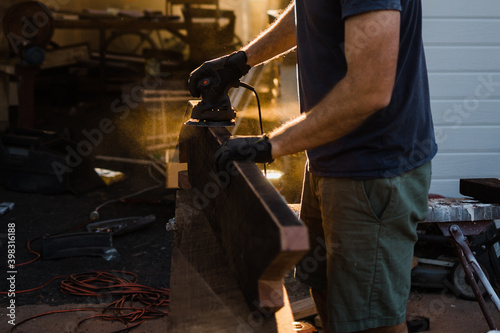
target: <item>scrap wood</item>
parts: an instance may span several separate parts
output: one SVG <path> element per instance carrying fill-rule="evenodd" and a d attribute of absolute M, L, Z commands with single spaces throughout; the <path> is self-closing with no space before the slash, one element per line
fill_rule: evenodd
<path fill-rule="evenodd" d="M 313 299 L 311 298 L 313 297 L 308 297 L 297 301 L 295 301 L 290 304 L 292 309 L 294 320 L 298 320 L 313 316 L 317 314 L 318 313 Z"/>
<path fill-rule="evenodd" d="M 474 198 L 485 202 L 494 203 L 500 203 L 500 179 L 496 178 L 479 178 L 477 179 L 460 179 L 460 193 Z"/>

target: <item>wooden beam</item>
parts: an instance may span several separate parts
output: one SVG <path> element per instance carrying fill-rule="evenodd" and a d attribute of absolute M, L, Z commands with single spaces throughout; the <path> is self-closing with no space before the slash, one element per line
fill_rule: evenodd
<path fill-rule="evenodd" d="M 171 288 L 168 332 L 249 332 L 272 333 L 291 333 L 293 318 L 289 302 L 285 292 L 283 301 L 285 306 L 276 312 L 261 312 L 249 308 L 237 281 L 234 275 L 228 270 L 229 265 L 225 255 L 211 227 L 202 211 L 193 208 L 194 194 L 192 190 L 179 190 L 177 194 L 173 252 L 170 284 Z"/>
<path fill-rule="evenodd" d="M 500 203 L 500 179 L 496 178 L 478 178 L 476 179 L 460 179 L 460 193 L 474 198 L 485 202 L 496 203 Z"/>
<path fill-rule="evenodd" d="M 227 128 L 213 128 L 190 126 L 184 126 L 181 132 L 180 142 L 181 158 L 187 158 L 189 180 L 195 195 L 193 207 L 202 210 L 221 244 L 228 259 L 229 265 L 237 280 L 248 304 L 252 307 L 268 309 L 276 309 L 283 306 L 282 280 L 285 273 L 299 261 L 309 248 L 307 230 L 306 226 L 300 221 L 271 183 L 263 175 L 255 163 L 247 162 L 234 162 L 234 168 L 228 172 L 216 170 L 214 156 L 216 150 L 231 136 Z"/>

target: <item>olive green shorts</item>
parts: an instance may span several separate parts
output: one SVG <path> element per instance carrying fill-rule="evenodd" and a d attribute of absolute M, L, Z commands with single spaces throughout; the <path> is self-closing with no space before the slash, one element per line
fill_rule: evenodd
<path fill-rule="evenodd" d="M 314 288 L 327 290 L 328 300 L 328 325 L 335 333 L 358 331 L 377 327 L 398 325 L 404 322 L 411 281 L 411 267 L 414 245 L 417 239 L 416 228 L 418 222 L 424 220 L 428 213 L 428 193 L 431 175 L 431 166 L 430 162 L 398 177 L 368 180 L 358 180 L 316 176 L 306 172 L 302 196 L 301 219 L 308 225 L 311 250 L 296 267 L 295 274 L 296 278 Z"/>

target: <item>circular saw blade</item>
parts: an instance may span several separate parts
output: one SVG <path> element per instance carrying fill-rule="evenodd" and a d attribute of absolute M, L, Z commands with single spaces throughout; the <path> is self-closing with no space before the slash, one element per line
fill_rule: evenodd
<path fill-rule="evenodd" d="M 4 17 L 3 28 L 6 36 L 15 53 L 18 54 L 20 50 L 20 46 L 24 44 L 29 44 L 43 48 L 45 48 L 51 40 L 54 32 L 54 22 L 52 13 L 48 7 L 41 2 L 33 1 L 29 1 L 14 5 L 8 9 Z"/>

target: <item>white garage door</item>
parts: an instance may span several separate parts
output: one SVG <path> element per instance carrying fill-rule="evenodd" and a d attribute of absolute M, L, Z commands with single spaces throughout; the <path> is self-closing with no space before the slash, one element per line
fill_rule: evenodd
<path fill-rule="evenodd" d="M 467 0 L 422 0 L 423 8 L 423 35 L 427 58 L 431 95 L 431 101 L 437 141 L 439 146 L 439 153 L 433 161 L 433 178 L 430 192 L 451 197 L 459 197 L 459 178 L 500 178 L 500 1 L 496 0 L 471 1 Z"/>

